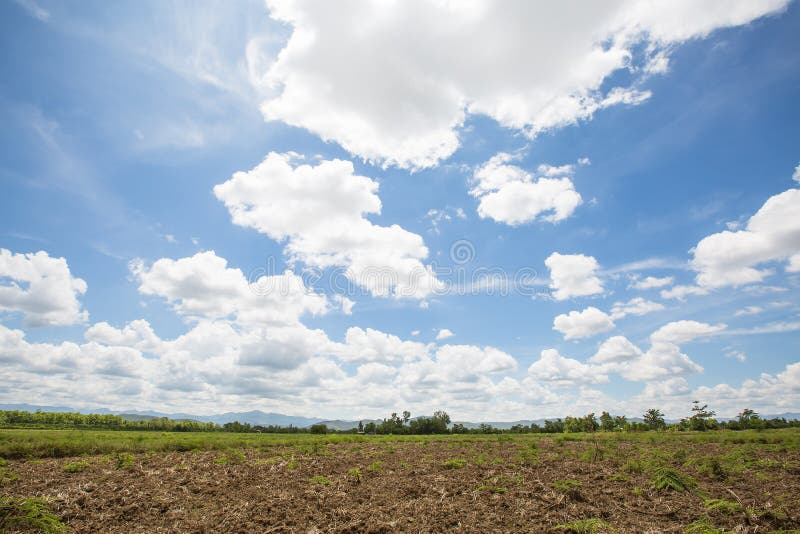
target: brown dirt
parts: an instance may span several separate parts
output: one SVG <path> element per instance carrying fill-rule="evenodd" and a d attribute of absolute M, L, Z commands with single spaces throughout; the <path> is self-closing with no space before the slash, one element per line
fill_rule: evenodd
<path fill-rule="evenodd" d="M 318 454 L 300 454 L 290 449 L 245 452 L 242 463 L 218 463 L 224 452 L 137 454 L 130 469 L 117 469 L 115 458 L 105 456 L 8 462 L 19 478 L 0 487 L 2 494 L 23 497 L 45 497 L 73 532 L 548 532 L 560 524 L 592 517 L 603 519 L 618 532 L 681 532 L 692 522 L 706 515 L 718 527 L 753 533 L 800 527 L 800 452 L 758 451 L 768 468 L 731 473 L 722 481 L 674 462 L 699 482 L 699 494 L 652 490 L 650 474 L 626 472 L 621 465 L 642 452 L 624 443 L 601 459 L 580 459 L 581 453 L 592 450 L 590 443 L 543 440 L 538 447 L 538 464 L 518 455 L 528 450 L 528 443 L 491 441 L 465 442 L 371 443 L 328 445 Z M 725 514 L 705 511 L 704 498 L 723 498 L 760 512 Z M 690 456 L 719 454 L 717 446 L 692 445 L 687 452 Z M 89 461 L 90 467 L 76 474 L 63 471 L 64 464 L 80 460 Z M 573 479 L 582 484 L 573 492 L 554 488 L 554 481 Z M 468 460 L 464 468 L 447 469 L 443 463 L 455 459 Z M 326 476 L 328 485 L 311 481 L 314 476 Z M 348 470 L 361 469 L 360 480 Z M 380 461 L 380 467 L 369 471 L 368 466 Z"/>

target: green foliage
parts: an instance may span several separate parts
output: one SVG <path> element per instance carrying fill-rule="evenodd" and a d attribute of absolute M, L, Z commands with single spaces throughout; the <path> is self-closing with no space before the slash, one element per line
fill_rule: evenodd
<path fill-rule="evenodd" d="M 642 461 L 638 459 L 630 459 L 623 465 L 622 470 L 629 473 L 642 473 L 645 467 Z"/>
<path fill-rule="evenodd" d="M 79 461 L 77 462 L 72 462 L 65 464 L 62 468 L 63 471 L 70 473 L 75 473 L 83 471 L 91 465 L 86 461 Z"/>
<path fill-rule="evenodd" d="M 536 449 L 534 443 L 532 447 L 520 450 L 514 457 L 514 462 L 520 464 L 531 465 L 535 465 L 539 463 L 539 453 Z"/>
<path fill-rule="evenodd" d="M 453 459 L 446 461 L 441 465 L 446 469 L 460 469 L 466 467 L 468 461 L 464 459 Z"/>
<path fill-rule="evenodd" d="M 118 453 L 115 457 L 115 464 L 117 469 L 131 469 L 134 465 L 134 458 L 132 454 L 126 453 Z"/>
<path fill-rule="evenodd" d="M 696 487 L 696 483 L 692 477 L 681 473 L 674 469 L 667 467 L 658 467 L 653 474 L 653 487 L 658 490 L 670 490 L 680 492 L 688 491 L 691 492 Z"/>
<path fill-rule="evenodd" d="M 715 527 L 711 522 L 709 518 L 705 517 L 690 523 L 684 530 L 684 534 L 722 534 L 724 530 Z"/>
<path fill-rule="evenodd" d="M 380 461 L 375 461 L 367 467 L 367 471 L 373 472 L 382 470 L 382 462 Z"/>
<path fill-rule="evenodd" d="M 44 500 L 36 498 L 22 498 L 0 497 L 0 532 L 23 530 L 37 530 L 45 534 L 67 533 L 67 527 L 63 524 L 58 516 L 52 513 Z"/>
<path fill-rule="evenodd" d="M 357 483 L 360 483 L 363 477 L 362 474 L 361 470 L 358 468 L 353 468 L 349 470 L 348 470 L 347 474 L 350 479 Z"/>
<path fill-rule="evenodd" d="M 289 470 L 293 470 L 297 469 L 300 465 L 299 461 L 293 458 L 287 463 L 287 469 Z"/>
<path fill-rule="evenodd" d="M 331 484 L 331 480 L 324 476 L 317 475 L 317 476 L 310 477 L 309 482 L 313 484 L 323 485 L 327 485 Z"/>
<path fill-rule="evenodd" d="M 245 463 L 245 458 L 244 454 L 240 450 L 232 449 L 227 451 L 221 456 L 215 459 L 215 463 L 224 465 L 229 464 L 240 465 Z"/>
<path fill-rule="evenodd" d="M 579 488 L 582 486 L 582 483 L 576 480 L 568 479 L 562 480 L 557 480 L 552 483 L 552 485 L 555 490 L 560 492 L 571 497 L 577 497 Z"/>
<path fill-rule="evenodd" d="M 327 425 L 320 423 L 319 424 L 315 424 L 310 426 L 308 431 L 312 434 L 326 434 L 328 433 L 328 429 Z"/>
<path fill-rule="evenodd" d="M 502 494 L 507 493 L 508 489 L 504 487 L 500 486 L 482 485 L 477 488 L 477 491 L 482 492 L 486 492 L 496 494 Z"/>
<path fill-rule="evenodd" d="M 606 532 L 613 532 L 613 530 L 609 524 L 602 520 L 597 518 L 587 518 L 568 523 L 558 525 L 552 529 L 554 530 L 574 534 L 596 534 Z"/>
<path fill-rule="evenodd" d="M 705 509 L 710 512 L 715 512 L 726 515 L 733 515 L 742 512 L 743 510 L 742 506 L 738 503 L 722 499 L 709 499 L 704 502 Z"/>

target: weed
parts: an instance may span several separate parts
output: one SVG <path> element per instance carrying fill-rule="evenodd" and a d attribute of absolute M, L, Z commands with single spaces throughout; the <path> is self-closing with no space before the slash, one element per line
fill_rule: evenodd
<path fill-rule="evenodd" d="M 297 469 L 300 465 L 299 461 L 293 458 L 287 463 L 287 469 L 289 470 L 293 470 Z"/>
<path fill-rule="evenodd" d="M 552 530 L 575 534 L 593 534 L 613 531 L 609 524 L 602 520 L 597 518 L 587 518 L 568 523 L 558 525 Z"/>
<path fill-rule="evenodd" d="M 358 468 L 353 468 L 349 470 L 348 470 L 347 474 L 350 479 L 357 483 L 360 483 L 362 479 L 362 473 L 360 469 Z"/>
<path fill-rule="evenodd" d="M 245 457 L 243 453 L 238 450 L 233 449 L 231 450 L 227 450 L 225 454 L 215 459 L 215 463 L 224 465 L 229 464 L 233 464 L 240 465 L 245 463 Z"/>
<path fill-rule="evenodd" d="M 552 485 L 555 490 L 573 498 L 575 498 L 579 496 L 578 490 L 582 485 L 582 483 L 576 480 L 568 479 L 563 480 L 557 480 L 552 483 Z"/>
<path fill-rule="evenodd" d="M 68 528 L 61 522 L 59 517 L 52 513 L 44 500 L 36 498 L 22 498 L 0 497 L 0 531 L 31 530 L 37 530 L 46 534 L 66 533 Z"/>
<path fill-rule="evenodd" d="M 482 485 L 477 488 L 477 491 L 481 492 L 484 491 L 495 494 L 505 494 L 508 490 L 507 488 L 500 486 Z"/>
<path fill-rule="evenodd" d="M 515 463 L 530 465 L 535 465 L 539 463 L 539 452 L 535 449 L 523 449 L 517 453 L 514 459 Z"/>
<path fill-rule="evenodd" d="M 133 467 L 134 463 L 134 458 L 132 454 L 126 453 L 117 453 L 115 457 L 115 463 L 117 469 L 129 469 Z"/>
<path fill-rule="evenodd" d="M 710 512 L 718 512 L 722 514 L 729 515 L 737 514 L 743 510 L 741 505 L 735 502 L 722 499 L 709 499 L 704 502 L 705 509 Z"/>
<path fill-rule="evenodd" d="M 455 459 L 446 461 L 441 465 L 446 469 L 460 469 L 466 467 L 467 463 L 466 459 Z"/>
<path fill-rule="evenodd" d="M 369 465 L 366 469 L 366 470 L 371 472 L 382 471 L 383 467 L 382 466 L 382 462 L 380 461 L 375 461 L 375 462 Z"/>
<path fill-rule="evenodd" d="M 331 480 L 328 478 L 324 476 L 317 475 L 317 476 L 310 477 L 309 482 L 313 484 L 323 485 L 327 485 L 331 484 Z"/>
<path fill-rule="evenodd" d="M 622 470 L 631 473 L 642 473 L 644 470 L 644 466 L 642 461 L 637 459 L 633 459 L 628 461 L 623 465 Z"/>
<path fill-rule="evenodd" d="M 632 489 L 631 492 L 633 495 L 640 496 L 644 494 L 644 490 L 640 488 L 637 487 Z"/>
<path fill-rule="evenodd" d="M 687 491 L 691 492 L 696 487 L 696 483 L 692 477 L 681 473 L 671 468 L 665 467 L 660 467 L 655 470 L 653 476 L 653 488 L 660 490 L 666 489 L 681 492 Z"/>
<path fill-rule="evenodd" d="M 625 482 L 629 480 L 629 477 L 623 474 L 619 473 L 612 475 L 608 477 L 608 480 L 614 482 Z"/>
<path fill-rule="evenodd" d="M 709 518 L 705 517 L 690 523 L 684 530 L 684 534 L 721 534 L 725 531 L 717 528 L 711 523 Z"/>
<path fill-rule="evenodd" d="M 74 473 L 83 471 L 91 465 L 86 461 L 79 461 L 77 462 L 72 462 L 65 464 L 62 468 L 63 472 Z"/>

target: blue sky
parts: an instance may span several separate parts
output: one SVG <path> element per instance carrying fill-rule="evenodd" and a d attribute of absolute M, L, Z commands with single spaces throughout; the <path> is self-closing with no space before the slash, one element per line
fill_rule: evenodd
<path fill-rule="evenodd" d="M 61 2 L 21 0 L 0 5 L 0 119 L 0 366 L 5 376 L 0 402 L 199 412 L 257 409 L 320 417 L 369 417 L 403 409 L 422 414 L 442 407 L 458 418 L 506 420 L 606 411 L 636 415 L 651 406 L 682 417 L 695 397 L 727 416 L 749 406 L 768 414 L 800 409 L 800 307 L 796 304 L 800 284 L 800 105 L 800 7 L 794 2 L 619 4 L 573 10 L 513 3 L 507 10 L 479 2 L 460 11 L 443 4 L 325 6 L 311 2 L 258 2 L 199 6 L 180 2 Z"/>

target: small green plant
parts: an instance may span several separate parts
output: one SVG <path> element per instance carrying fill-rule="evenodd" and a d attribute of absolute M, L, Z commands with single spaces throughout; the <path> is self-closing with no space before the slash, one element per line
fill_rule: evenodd
<path fill-rule="evenodd" d="M 684 530 L 684 534 L 722 534 L 724 530 L 717 528 L 711 523 L 709 518 L 705 517 L 690 523 Z"/>
<path fill-rule="evenodd" d="M 297 469 L 300 465 L 299 461 L 293 458 L 287 463 L 287 469 L 289 470 L 293 470 Z"/>
<path fill-rule="evenodd" d="M 245 463 L 245 456 L 240 450 L 230 449 L 223 455 L 215 459 L 215 463 L 222 464 L 222 465 L 229 464 L 233 464 L 240 465 Z"/>
<path fill-rule="evenodd" d="M 324 476 L 317 475 L 310 478 L 309 481 L 313 484 L 323 485 L 327 485 L 331 484 L 331 480 L 328 478 Z"/>
<path fill-rule="evenodd" d="M 629 460 L 623 465 L 622 470 L 629 473 L 643 473 L 644 469 L 643 461 L 636 459 Z"/>
<path fill-rule="evenodd" d="M 467 462 L 465 459 L 455 459 L 446 461 L 441 465 L 446 469 L 461 469 L 467 466 Z"/>
<path fill-rule="evenodd" d="M 658 490 L 670 490 L 679 492 L 692 491 L 696 487 L 696 483 L 692 477 L 681 473 L 671 468 L 665 467 L 660 467 L 655 470 L 653 476 L 653 487 Z"/>
<path fill-rule="evenodd" d="M 723 499 L 709 499 L 704 502 L 705 509 L 709 512 L 717 512 L 726 515 L 733 515 L 742 512 L 743 509 L 741 505 L 737 503 Z"/>
<path fill-rule="evenodd" d="M 72 462 L 65 464 L 62 468 L 63 472 L 74 473 L 83 471 L 91 465 L 86 461 L 78 461 L 76 462 Z"/>
<path fill-rule="evenodd" d="M 375 462 L 369 465 L 366 469 L 366 470 L 371 472 L 380 471 L 382 470 L 382 462 L 380 461 L 375 461 Z"/>
<path fill-rule="evenodd" d="M 353 468 L 349 470 L 348 469 L 347 475 L 350 479 L 357 483 L 361 482 L 363 477 L 362 474 L 361 470 L 358 468 Z"/>
<path fill-rule="evenodd" d="M 535 465 L 539 463 L 539 455 L 538 451 L 534 448 L 530 448 L 528 449 L 524 449 L 518 452 L 513 460 L 517 463 L 527 465 Z"/>
<path fill-rule="evenodd" d="M 597 518 L 587 518 L 568 523 L 558 525 L 552 530 L 574 534 L 597 534 L 607 532 L 613 532 L 613 530 L 609 524 L 602 520 Z"/>
<path fill-rule="evenodd" d="M 565 495 L 574 499 L 579 497 L 581 495 L 578 491 L 583 484 L 582 484 L 576 480 L 567 479 L 565 480 L 556 480 L 553 484 L 553 489 Z"/>
<path fill-rule="evenodd" d="M 58 534 L 67 532 L 67 528 L 57 515 L 53 514 L 44 500 L 37 498 L 23 498 L 1 497 L 0 502 L 0 532 L 24 530 L 37 530 L 45 534 Z"/>
<path fill-rule="evenodd" d="M 115 463 L 117 469 L 129 469 L 133 467 L 134 463 L 134 458 L 132 454 L 128 453 L 117 453 L 115 457 Z"/>

